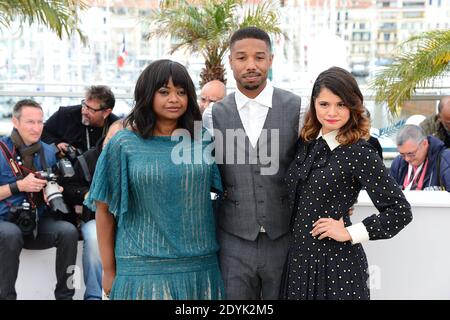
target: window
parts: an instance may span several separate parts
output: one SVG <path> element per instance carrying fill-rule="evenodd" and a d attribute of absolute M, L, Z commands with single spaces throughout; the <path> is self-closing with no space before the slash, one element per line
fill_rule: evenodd
<path fill-rule="evenodd" d="M 423 18 L 424 16 L 424 12 L 422 11 L 416 11 L 412 12 L 404 12 L 403 15 L 404 18 Z"/>
<path fill-rule="evenodd" d="M 357 32 L 354 32 L 353 35 L 353 40 L 356 41 L 360 41 L 361 39 L 361 33 Z"/>
<path fill-rule="evenodd" d="M 143 9 L 139 9 L 139 12 L 138 13 L 140 17 L 145 17 L 151 15 L 152 11 L 153 10 L 147 9 L 149 10 Z"/>
<path fill-rule="evenodd" d="M 396 23 L 384 23 L 379 27 L 382 29 L 396 29 Z"/>
<path fill-rule="evenodd" d="M 403 2 L 403 7 L 406 8 L 420 7 L 424 7 L 425 6 L 425 2 L 423 1 L 412 1 L 410 2 Z"/>
<path fill-rule="evenodd" d="M 396 13 L 392 12 L 380 12 L 380 17 L 383 19 L 396 19 Z"/>

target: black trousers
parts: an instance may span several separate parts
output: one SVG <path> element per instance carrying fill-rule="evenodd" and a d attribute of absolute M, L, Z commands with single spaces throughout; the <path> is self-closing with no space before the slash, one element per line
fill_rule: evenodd
<path fill-rule="evenodd" d="M 38 223 L 38 233 L 36 239 L 32 237 L 23 237 L 21 230 L 13 223 L 0 220 L 0 300 L 15 300 L 17 296 L 15 288 L 15 283 L 17 278 L 19 266 L 19 258 L 22 248 L 37 250 L 47 249 L 52 247 L 56 247 L 56 273 L 57 283 L 54 292 L 56 300 L 71 300 L 76 290 L 71 285 L 69 278 L 73 275 L 74 269 L 69 267 L 76 265 L 77 245 L 79 235 L 77 230 L 70 222 L 56 220 L 48 216 L 43 216 Z"/>

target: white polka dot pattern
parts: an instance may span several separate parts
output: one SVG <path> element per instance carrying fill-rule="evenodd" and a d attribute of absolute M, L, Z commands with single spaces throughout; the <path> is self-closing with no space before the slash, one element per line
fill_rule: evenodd
<path fill-rule="evenodd" d="M 296 157 L 288 170 L 286 180 L 290 194 L 293 215 L 291 225 L 292 235 L 283 284 L 281 298 L 288 299 L 370 299 L 370 293 L 368 287 L 368 265 L 365 253 L 360 244 L 353 245 L 349 242 L 340 243 L 330 238 L 319 240 L 311 236 L 312 224 L 320 218 L 332 218 L 337 220 L 342 217 L 346 226 L 352 225 L 348 212 L 355 202 L 361 189 L 365 188 L 379 212 L 363 220 L 371 240 L 391 238 L 407 225 L 412 219 L 411 209 L 400 188 L 388 173 L 377 153 L 367 142 L 361 140 L 352 145 L 341 146 L 331 151 L 324 140 L 320 138 L 308 144 L 300 143 Z"/>

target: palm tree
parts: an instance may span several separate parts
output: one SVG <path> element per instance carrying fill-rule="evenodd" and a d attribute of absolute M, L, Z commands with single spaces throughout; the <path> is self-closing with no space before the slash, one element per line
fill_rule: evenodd
<path fill-rule="evenodd" d="M 229 39 L 232 33 L 240 28 L 248 26 L 255 26 L 275 35 L 282 34 L 279 24 L 277 11 L 274 3 L 268 1 L 262 2 L 257 5 L 249 6 L 244 10 L 244 0 L 197 0 L 191 4 L 184 0 L 163 0 L 159 9 L 154 11 L 146 20 L 150 25 L 150 31 L 147 38 L 156 37 L 173 36 L 178 42 L 169 53 L 172 53 L 182 48 L 187 49 L 191 52 L 198 52 L 203 56 L 205 63 L 200 75 L 200 87 L 207 82 L 216 79 L 226 83 L 225 68 L 222 62 L 229 45 Z"/>
<path fill-rule="evenodd" d="M 21 25 L 27 22 L 30 24 L 37 22 L 46 26 L 55 33 L 61 39 L 64 34 L 70 36 L 74 31 L 78 33 L 84 43 L 85 37 L 81 31 L 77 28 L 78 18 L 77 9 L 83 10 L 87 8 L 87 4 L 83 1 L 77 0 L 0 0 L 0 27 L 9 28 L 14 20 L 17 19 Z"/>
<path fill-rule="evenodd" d="M 450 29 L 448 30 L 440 30 L 425 32 L 417 36 L 412 37 L 402 44 L 403 53 L 400 54 L 389 67 L 378 73 L 371 86 L 375 89 L 375 102 L 380 103 L 387 102 L 390 111 L 393 116 L 398 114 L 404 102 L 410 99 L 415 92 L 416 88 L 433 86 L 435 80 L 440 79 L 446 76 L 450 70 Z"/>

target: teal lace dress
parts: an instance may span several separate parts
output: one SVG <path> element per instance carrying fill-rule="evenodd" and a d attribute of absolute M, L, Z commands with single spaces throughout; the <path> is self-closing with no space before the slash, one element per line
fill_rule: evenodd
<path fill-rule="evenodd" d="M 217 256 L 218 246 L 216 239 L 215 224 L 210 195 L 211 188 L 221 191 L 222 187 L 218 169 L 211 155 L 210 140 L 193 142 L 185 137 L 179 141 L 172 141 L 171 137 L 154 137 L 145 140 L 132 131 L 124 130 L 116 134 L 107 145 L 99 158 L 89 195 L 84 204 L 94 209 L 96 200 L 107 204 L 117 223 L 115 245 L 116 275 L 109 299 L 224 299 L 223 283 L 219 269 Z"/>

